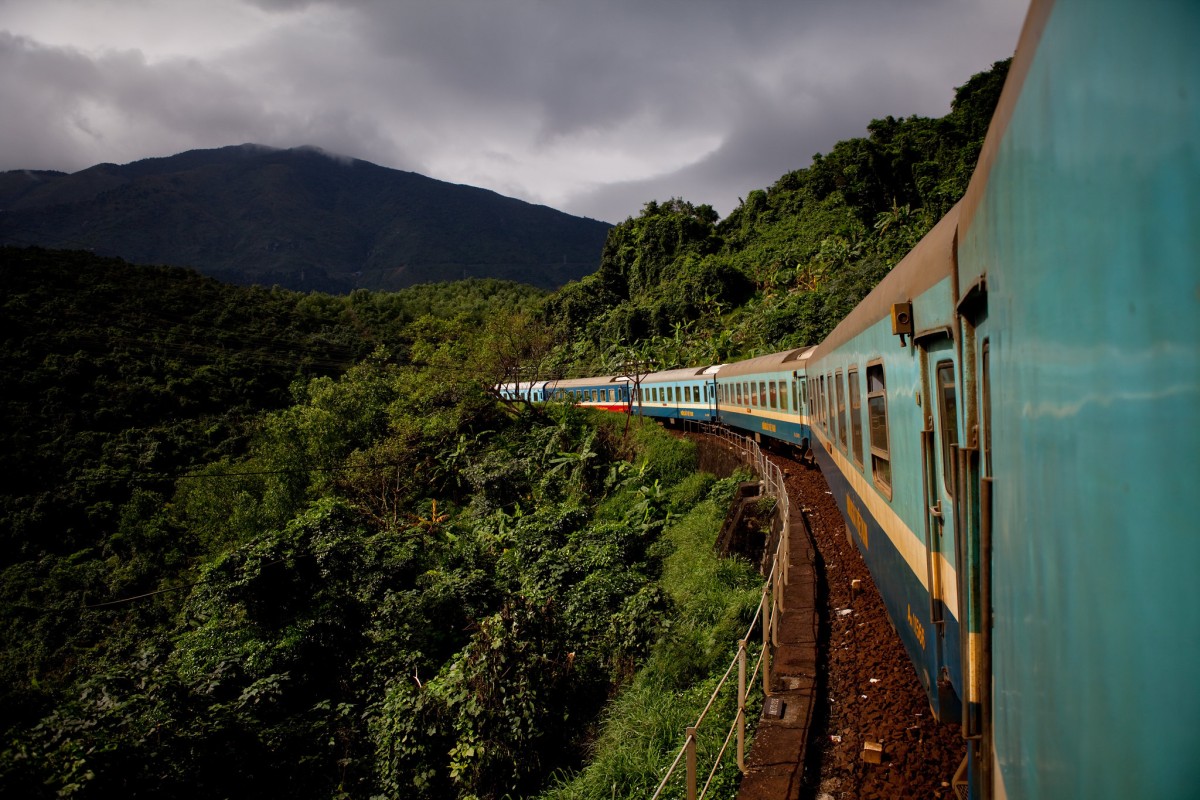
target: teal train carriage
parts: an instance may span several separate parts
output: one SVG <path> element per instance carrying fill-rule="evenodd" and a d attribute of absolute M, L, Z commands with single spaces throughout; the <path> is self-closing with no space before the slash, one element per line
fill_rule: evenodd
<path fill-rule="evenodd" d="M 805 451 L 811 439 L 807 410 L 808 390 L 804 369 L 807 357 L 813 348 L 802 348 L 762 356 L 723 366 L 717 374 L 716 394 L 720 420 L 725 424 L 752 432 L 759 438 L 766 436 L 787 442 Z"/>
<path fill-rule="evenodd" d="M 507 400 L 523 400 L 527 402 L 542 402 L 549 399 L 545 390 L 546 381 L 529 382 L 523 381 L 500 384 L 493 388 L 501 397 Z"/>
<path fill-rule="evenodd" d="M 716 408 L 715 377 L 722 367 L 718 365 L 684 368 L 652 373 L 641 379 L 638 388 L 640 395 L 636 402 L 638 413 L 648 416 L 666 418 L 671 420 L 712 421 L 715 417 Z"/>
<path fill-rule="evenodd" d="M 566 402 L 583 407 L 618 412 L 629 411 L 631 393 L 628 380 L 621 376 L 604 376 L 590 378 L 568 379 L 546 382 L 544 393 L 546 400 Z"/>
<path fill-rule="evenodd" d="M 1196 720 L 1200 718 L 1200 553 L 1200 68 L 1200 4 L 1192 0 L 1060 0 L 1034 4 L 957 225 L 955 353 L 963 405 L 956 456 L 959 524 L 969 532 L 960 548 L 973 573 L 962 584 L 964 627 L 971 631 L 966 732 L 973 739 L 974 773 L 987 797 L 1196 797 Z"/>
<path fill-rule="evenodd" d="M 875 577 L 895 627 L 927 691 L 933 712 L 942 720 L 960 721 L 963 668 L 955 503 L 956 450 L 959 439 L 953 274 L 955 231 L 958 218 L 957 206 L 890 272 L 873 292 L 811 353 L 805 366 L 813 405 L 814 451 L 847 523 L 847 535 L 857 546 Z"/>
<path fill-rule="evenodd" d="M 1196 797 L 1194 722 L 1200 714 L 1200 586 L 1193 574 L 1200 555 L 1200 176 L 1200 3 L 1185 1 L 1056 0 L 1033 5 L 967 195 L 809 357 L 807 367 L 818 459 L 939 716 L 960 721 L 969 748 L 963 771 L 972 798 Z"/>

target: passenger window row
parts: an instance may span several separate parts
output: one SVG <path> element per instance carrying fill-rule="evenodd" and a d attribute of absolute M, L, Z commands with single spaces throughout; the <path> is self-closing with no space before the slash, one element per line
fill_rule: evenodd
<path fill-rule="evenodd" d="M 814 417 L 817 425 L 833 440 L 837 441 L 843 453 L 848 451 L 859 470 L 864 469 L 864 439 L 860 374 L 857 365 L 851 365 L 844 373 L 840 369 L 814 378 L 816 385 Z M 877 487 L 890 497 L 892 485 L 886 387 L 883 364 L 878 361 L 866 364 L 867 440 L 869 447 L 872 479 Z"/>

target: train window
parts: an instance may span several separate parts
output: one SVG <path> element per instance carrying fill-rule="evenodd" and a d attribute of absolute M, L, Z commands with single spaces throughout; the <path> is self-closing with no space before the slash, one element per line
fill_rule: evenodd
<path fill-rule="evenodd" d="M 821 376 L 821 397 L 820 399 L 822 411 L 822 425 L 828 432 L 831 425 L 831 405 L 829 401 L 829 376 Z"/>
<path fill-rule="evenodd" d="M 836 391 L 836 399 L 838 436 L 843 452 L 847 449 L 847 442 L 846 405 L 842 373 L 840 371 L 835 375 Z"/>
<path fill-rule="evenodd" d="M 834 376 L 831 374 L 826 374 L 826 395 L 825 399 L 826 407 L 826 419 L 831 438 L 836 436 L 838 426 L 835 414 L 836 410 L 836 406 L 834 400 Z"/>
<path fill-rule="evenodd" d="M 800 378 L 800 407 L 807 406 L 808 402 L 807 386 L 807 382 L 806 378 Z"/>
<path fill-rule="evenodd" d="M 954 449 L 957 444 L 957 409 L 954 367 L 951 361 L 942 361 L 936 366 L 937 386 L 942 439 L 943 469 L 943 480 L 947 493 L 950 497 L 954 497 Z"/>
<path fill-rule="evenodd" d="M 757 382 L 750 382 L 750 399 L 749 404 L 753 407 L 757 407 L 759 402 L 758 397 L 758 387 Z"/>
<path fill-rule="evenodd" d="M 867 365 L 866 375 L 871 457 L 873 478 L 876 485 L 891 497 L 891 475 L 885 375 L 882 364 Z"/>
<path fill-rule="evenodd" d="M 787 382 L 781 380 L 778 384 L 780 407 L 782 411 L 788 411 L 788 389 Z"/>
<path fill-rule="evenodd" d="M 686 386 L 682 388 L 683 394 L 682 401 L 691 403 L 692 399 L 692 386 Z"/>
<path fill-rule="evenodd" d="M 849 397 L 850 425 L 850 436 L 852 443 L 852 451 L 854 459 L 859 468 L 863 468 L 863 448 L 862 433 L 861 400 L 858 369 L 852 369 L 847 373 Z"/>
<path fill-rule="evenodd" d="M 743 398 L 742 386 L 739 382 L 739 384 L 735 384 L 736 402 L 737 405 L 744 405 Z"/>
<path fill-rule="evenodd" d="M 768 383 L 769 399 L 769 405 L 771 409 L 778 409 L 778 401 L 777 386 L 776 382 L 772 381 Z"/>
<path fill-rule="evenodd" d="M 823 415 L 823 407 L 822 400 L 824 392 L 823 389 L 823 376 L 816 376 L 816 383 L 817 393 L 815 401 L 817 422 L 820 427 L 824 428 Z"/>
<path fill-rule="evenodd" d="M 766 382 L 759 382 L 759 390 L 760 404 L 762 408 L 767 408 L 768 402 L 767 386 Z"/>

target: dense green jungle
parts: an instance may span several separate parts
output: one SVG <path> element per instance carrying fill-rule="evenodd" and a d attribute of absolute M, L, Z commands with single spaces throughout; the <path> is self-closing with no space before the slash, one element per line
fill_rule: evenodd
<path fill-rule="evenodd" d="M 964 192 L 1009 65 L 1003 61 L 960 87 L 947 117 L 874 120 L 863 138 L 844 141 L 764 190 L 752 191 L 728 217 L 680 199 L 652 203 L 611 231 L 597 272 L 554 293 L 485 279 L 342 296 L 227 285 L 177 268 L 136 266 L 86 253 L 9 248 L 0 250 L 2 465 L 6 480 L 0 494 L 0 795 L 8 797 L 233 797 L 600 798 L 648 796 L 725 667 L 757 606 L 761 580 L 751 563 L 712 552 L 735 482 L 697 472 L 695 446 L 639 419 L 503 401 L 490 388 L 504 379 L 604 373 L 633 358 L 662 368 L 723 361 L 818 342 Z M 717 796 L 732 796 L 736 767 L 717 776 Z"/>

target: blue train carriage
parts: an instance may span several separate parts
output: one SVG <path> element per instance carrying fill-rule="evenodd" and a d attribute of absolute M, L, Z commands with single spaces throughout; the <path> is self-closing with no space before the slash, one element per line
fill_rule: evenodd
<path fill-rule="evenodd" d="M 543 402 L 548 399 L 545 388 L 547 381 L 529 382 L 523 381 L 500 384 L 496 387 L 497 393 L 506 400 L 524 400 L 528 402 Z"/>
<path fill-rule="evenodd" d="M 1180 0 L 1136 4 L 1118 0 L 1035 1 L 959 218 L 956 302 L 961 312 L 957 352 L 967 364 L 966 438 L 959 453 L 962 516 L 979 530 L 967 543 L 967 558 L 982 565 L 963 613 L 978 616 L 973 700 L 965 732 L 972 737 L 972 790 L 984 797 L 1180 798 L 1197 796 L 1197 722 L 1200 708 L 1200 436 L 1200 214 L 1200 2 Z"/>
<path fill-rule="evenodd" d="M 627 379 L 620 376 L 602 376 L 589 378 L 567 379 L 547 382 L 544 391 L 547 400 L 554 400 L 571 403 L 583 407 L 622 413 L 628 411 L 630 395 Z"/>
<path fill-rule="evenodd" d="M 960 428 L 957 398 L 959 356 L 955 346 L 952 280 L 957 212 L 956 206 L 810 354 L 805 367 L 813 413 L 814 451 L 845 519 L 848 537 L 856 544 L 876 580 L 890 616 L 926 690 L 934 714 L 943 721 L 959 721 L 962 710 L 963 663 L 955 498 L 954 465 Z"/>
<path fill-rule="evenodd" d="M 713 421 L 715 414 L 715 390 L 714 377 L 722 367 L 717 365 L 681 368 L 648 374 L 640 382 L 640 398 L 637 405 L 638 414 L 672 420 Z"/>
<path fill-rule="evenodd" d="M 724 366 L 717 375 L 717 402 L 719 419 L 722 423 L 754 434 L 760 442 L 763 435 L 794 444 L 803 452 L 811 441 L 808 414 L 808 388 L 804 369 L 807 358 L 815 348 L 809 347 L 775 353 Z"/>

